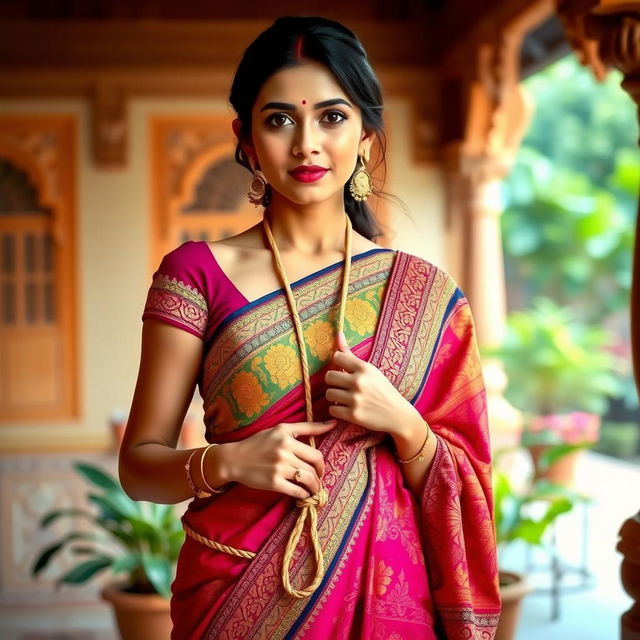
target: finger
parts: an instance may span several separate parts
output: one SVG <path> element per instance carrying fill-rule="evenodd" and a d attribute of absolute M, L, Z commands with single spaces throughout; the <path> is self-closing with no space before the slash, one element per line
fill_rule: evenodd
<path fill-rule="evenodd" d="M 301 435 L 315 435 L 324 433 L 331 430 L 336 426 L 337 422 L 334 418 L 327 422 L 305 422 L 291 423 L 288 425 L 289 433 L 297 437 Z"/>
<path fill-rule="evenodd" d="M 331 415 L 339 420 L 350 421 L 350 408 L 345 405 L 336 405 L 330 404 L 328 410 Z"/>
<path fill-rule="evenodd" d="M 310 471 L 311 469 L 318 479 L 323 478 L 325 471 L 325 466 L 324 459 L 321 452 L 314 448 L 304 443 L 296 441 L 295 446 L 292 446 L 292 452 L 300 462 L 300 468 L 304 464 Z"/>
<path fill-rule="evenodd" d="M 294 498 L 302 499 L 310 497 L 313 493 L 304 487 L 282 478 L 275 481 L 275 490 L 279 492 Z"/>
<path fill-rule="evenodd" d="M 360 360 L 359 358 L 350 352 L 335 351 L 332 357 L 333 364 L 351 373 L 355 372 L 359 368 Z"/>
<path fill-rule="evenodd" d="M 334 388 L 332 387 L 327 389 L 325 395 L 328 401 L 341 403 L 347 405 L 350 403 L 351 393 L 350 391 Z"/>
<path fill-rule="evenodd" d="M 340 387 L 348 390 L 351 386 L 351 374 L 346 372 L 338 371 L 334 369 L 331 369 L 326 372 L 324 379 L 327 384 L 333 387 Z"/>
<path fill-rule="evenodd" d="M 350 350 L 350 348 L 343 332 L 342 331 L 337 333 L 337 343 L 342 351 L 346 351 Z"/>
<path fill-rule="evenodd" d="M 318 493 L 322 485 L 314 468 L 307 464 L 301 461 L 296 461 L 296 466 L 292 466 L 291 477 L 285 478 L 290 481 L 304 486 L 312 493 Z M 300 473 L 298 478 L 296 477 L 296 473 L 299 469 Z"/>

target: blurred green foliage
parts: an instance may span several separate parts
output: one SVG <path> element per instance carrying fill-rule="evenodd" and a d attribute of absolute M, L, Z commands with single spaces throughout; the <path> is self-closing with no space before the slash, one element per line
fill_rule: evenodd
<path fill-rule="evenodd" d="M 602 414 L 606 411 L 609 397 L 618 397 L 622 390 L 616 371 L 617 359 L 605 349 L 611 342 L 611 334 L 602 328 L 588 325 L 580 321 L 570 309 L 558 305 L 550 299 L 539 297 L 534 300 L 530 309 L 511 313 L 508 317 L 505 338 L 500 348 L 482 350 L 485 355 L 495 355 L 503 362 L 509 383 L 505 393 L 506 398 L 521 411 L 533 416 L 542 416 L 580 411 Z"/>
<path fill-rule="evenodd" d="M 604 83 L 598 84 L 573 56 L 567 56 L 524 82 L 535 101 L 535 114 L 512 172 L 505 182 L 503 191 L 505 211 L 501 219 L 510 309 L 527 308 L 535 297 L 544 296 L 572 309 L 583 322 L 599 326 L 619 313 L 627 318 L 631 281 L 632 253 L 640 174 L 640 153 L 637 148 L 638 126 L 635 105 L 619 85 L 623 76 L 612 70 Z M 628 366 L 625 387 L 627 406 L 636 406 L 637 400 Z M 628 334 L 628 326 L 619 331 Z"/>

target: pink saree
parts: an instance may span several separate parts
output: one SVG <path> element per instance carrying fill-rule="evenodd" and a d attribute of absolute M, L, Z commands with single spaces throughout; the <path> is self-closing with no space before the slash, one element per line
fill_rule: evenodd
<path fill-rule="evenodd" d="M 281 580 L 282 555 L 298 513 L 293 498 L 236 484 L 225 493 L 204 499 L 193 498 L 182 521 L 203 537 L 257 554 L 250 560 L 213 550 L 187 535 L 181 551 L 171 592 L 172 640 L 326 639 L 493 639 L 500 611 L 490 479 L 490 460 L 485 393 L 469 305 L 451 277 L 427 261 L 401 251 L 376 249 L 354 256 L 345 320 L 345 334 L 353 353 L 377 366 L 430 424 L 438 440 L 435 457 L 418 500 L 405 483 L 390 437 L 344 421 L 315 442 L 327 464 L 324 483 L 329 495 L 327 505 L 318 511 L 318 532 L 324 553 L 324 581 L 310 597 L 296 600 L 284 591 Z M 197 334 L 206 342 L 199 385 L 204 404 L 207 441 L 232 442 L 281 423 L 305 420 L 304 396 L 297 344 L 284 293 L 281 289 L 255 301 L 239 300 L 237 308 L 216 322 L 206 303 L 212 299 L 212 284 L 203 285 L 191 274 L 170 273 L 169 260 L 156 272 L 143 317 L 158 317 Z M 332 351 L 342 269 L 337 263 L 292 284 L 308 346 L 315 421 L 329 418 L 323 376 Z M 296 589 L 308 585 L 315 569 L 306 527 L 290 564 L 291 583 Z M 202 257 L 207 243 L 188 243 L 174 251 L 174 264 L 187 245 L 198 245 Z M 240 294 L 218 268 L 219 279 Z"/>

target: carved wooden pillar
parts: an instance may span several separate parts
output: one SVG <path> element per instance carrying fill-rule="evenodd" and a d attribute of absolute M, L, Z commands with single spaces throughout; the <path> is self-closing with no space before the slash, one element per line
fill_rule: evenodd
<path fill-rule="evenodd" d="M 532 110 L 520 85 L 519 59 L 522 36 L 521 30 L 504 28 L 495 34 L 495 38 L 481 43 L 475 51 L 475 66 L 471 75 L 461 80 L 460 94 L 465 96 L 465 119 L 459 140 L 450 143 L 445 150 L 445 163 L 450 183 L 456 190 L 453 216 L 463 220 L 460 231 L 464 234 L 463 287 L 472 308 L 480 347 L 496 347 L 502 343 L 506 317 L 506 292 L 500 221 L 503 209 L 500 194 L 502 180 L 508 175 L 530 120 Z M 497 359 L 483 359 L 483 371 L 487 389 L 493 448 L 515 444 L 519 439 L 521 416 L 503 397 L 507 381 L 501 364 Z"/>
<path fill-rule="evenodd" d="M 580 62 L 591 70 L 599 81 L 603 80 L 609 67 L 615 67 L 624 73 L 622 86 L 635 102 L 640 112 L 640 0 L 557 0 L 557 11 L 564 24 L 567 36 Z M 621 617 L 621 640 L 640 640 L 640 513 L 625 522 L 620 531 L 621 538 L 617 548 L 623 555 L 621 574 L 623 586 L 636 603 Z M 634 253 L 631 298 L 631 332 L 632 354 L 636 384 L 640 394 L 640 215 L 636 222 L 636 236 Z"/>
<path fill-rule="evenodd" d="M 625 591 L 635 600 L 632 606 L 621 618 L 621 640 L 636 640 L 640 639 L 640 513 L 624 522 L 619 534 L 620 538 L 616 549 L 624 556 L 621 566 L 621 581 Z"/>

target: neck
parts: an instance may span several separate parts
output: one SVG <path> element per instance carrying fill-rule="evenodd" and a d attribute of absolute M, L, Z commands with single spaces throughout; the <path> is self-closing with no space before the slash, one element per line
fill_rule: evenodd
<path fill-rule="evenodd" d="M 330 204 L 326 202 L 304 205 L 300 205 L 281 199 L 275 194 L 269 207 L 264 213 L 269 223 L 275 241 L 279 251 L 284 252 L 292 252 L 309 255 L 319 255 L 326 252 L 344 252 L 346 216 L 343 199 L 338 203 Z"/>

